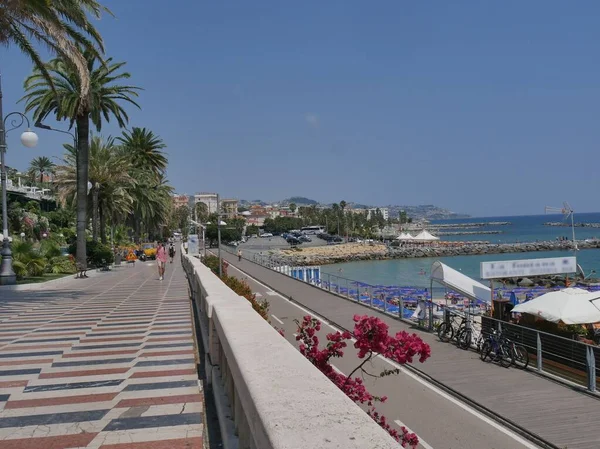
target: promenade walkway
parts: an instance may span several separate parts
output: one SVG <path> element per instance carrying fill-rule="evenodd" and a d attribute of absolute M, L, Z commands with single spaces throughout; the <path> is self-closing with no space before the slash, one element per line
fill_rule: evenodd
<path fill-rule="evenodd" d="M 388 324 L 392 333 L 402 331 L 417 332 L 432 347 L 432 357 L 423 364 L 413 364 L 422 372 L 497 414 L 514 422 L 560 448 L 579 449 L 596 449 L 600 447 L 600 401 L 530 372 L 502 368 L 495 364 L 481 362 L 477 353 L 458 349 L 453 345 L 440 342 L 435 335 L 417 331 L 405 323 L 255 264 L 247 260 L 238 263 L 237 257 L 223 251 L 223 256 L 231 265 L 229 273 L 243 278 L 248 275 L 251 288 L 270 301 L 270 311 L 273 325 L 284 330 L 287 338 L 294 344 L 295 320 L 307 314 L 302 305 L 329 320 L 332 324 L 349 329 L 353 327 L 352 317 L 356 314 L 377 315 Z M 491 425 L 486 417 L 466 411 L 441 392 L 434 394 L 407 373 L 375 380 L 364 379 L 375 394 L 389 396 L 388 402 L 382 408 L 389 420 L 400 421 L 416 432 L 429 447 L 449 449 L 533 447 L 497 431 L 499 427 Z M 348 349 L 342 359 L 335 362 L 338 368 L 347 374 L 360 361 L 352 359 L 352 351 Z M 372 372 L 379 372 L 379 368 L 391 368 L 378 360 Z M 287 301 L 284 297 L 293 297 L 294 302 Z M 332 330 L 326 325 L 324 334 Z"/>
<path fill-rule="evenodd" d="M 79 448 L 108 449 L 197 449 L 203 448 L 203 397 L 198 380 L 190 305 L 185 276 L 178 260 L 172 265 L 168 265 L 165 280 L 158 281 L 155 263 L 138 263 L 101 273 L 91 272 L 88 280 L 64 279 L 46 286 L 32 286 L 30 290 L 16 291 L 0 288 L 0 449 L 56 449 Z"/>

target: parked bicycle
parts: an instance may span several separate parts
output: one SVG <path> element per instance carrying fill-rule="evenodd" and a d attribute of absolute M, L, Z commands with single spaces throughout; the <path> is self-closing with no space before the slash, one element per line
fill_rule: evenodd
<path fill-rule="evenodd" d="M 459 331 L 457 338 L 458 346 L 465 350 L 469 349 L 474 341 L 474 345 L 477 352 L 480 352 L 482 345 L 485 340 L 482 330 L 480 326 L 476 325 L 474 321 L 471 321 L 469 326 L 466 326 Z"/>
<path fill-rule="evenodd" d="M 438 329 L 438 337 L 441 341 L 446 342 L 451 341 L 454 337 L 459 335 L 466 327 L 467 322 L 466 317 L 463 317 L 455 330 L 454 326 L 456 323 L 456 315 L 452 315 L 452 319 L 449 321 L 445 321 L 441 323 Z"/>
<path fill-rule="evenodd" d="M 495 330 L 492 330 L 492 332 L 483 342 L 481 349 L 480 357 L 482 361 L 488 360 L 498 362 L 502 366 L 506 368 L 510 367 L 511 365 L 515 363 L 514 354 L 511 346 L 507 343 L 506 338 L 502 336 L 502 334 Z"/>
<path fill-rule="evenodd" d="M 516 343 L 510 339 L 503 333 L 501 337 L 504 343 L 509 347 L 512 354 L 513 364 L 518 368 L 522 369 L 526 369 L 529 363 L 529 355 L 527 350 L 522 344 Z"/>

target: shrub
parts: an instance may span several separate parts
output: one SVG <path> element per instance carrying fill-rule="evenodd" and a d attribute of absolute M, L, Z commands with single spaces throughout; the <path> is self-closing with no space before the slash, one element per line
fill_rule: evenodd
<path fill-rule="evenodd" d="M 46 269 L 47 261 L 39 252 L 35 250 L 32 243 L 24 241 L 13 242 L 12 248 L 13 262 L 13 268 L 18 279 L 22 279 L 25 277 L 42 276 Z"/>
<path fill-rule="evenodd" d="M 264 319 L 268 321 L 268 316 L 269 304 L 267 300 L 257 300 L 248 283 L 244 281 L 228 275 L 227 270 L 229 265 L 226 261 L 222 261 L 222 275 L 221 280 L 232 290 L 237 294 L 247 299 L 251 304 L 254 310 L 261 315 Z M 218 276 L 219 274 L 219 260 L 217 256 L 208 255 L 204 260 L 204 264 L 211 269 L 214 274 Z"/>
<path fill-rule="evenodd" d="M 378 375 L 367 372 L 365 366 L 375 357 L 381 355 L 392 360 L 401 365 L 412 362 L 414 357 L 418 356 L 421 363 L 425 361 L 430 355 L 430 347 L 415 334 L 409 334 L 404 331 L 393 336 L 388 333 L 388 326 L 381 320 L 375 317 L 362 316 L 354 315 L 355 326 L 352 333 L 347 331 L 331 333 L 326 336 L 328 341 L 324 349 L 320 348 L 317 333 L 321 328 L 321 322 L 310 316 L 305 316 L 302 323 L 298 322 L 298 333 L 295 339 L 300 342 L 299 349 L 302 354 L 352 400 L 357 403 L 366 405 L 368 415 L 391 435 L 396 441 L 400 442 L 403 447 L 410 446 L 415 449 L 418 444 L 418 437 L 402 426 L 401 433 L 391 427 L 386 418 L 375 409 L 374 402 L 384 403 L 388 397 L 377 397 L 368 392 L 363 381 L 364 375 L 375 377 L 382 377 L 400 373 L 399 369 L 386 370 Z M 347 376 L 334 369 L 330 362 L 331 358 L 342 357 L 348 341 L 356 340 L 353 345 L 358 351 L 357 357 L 363 361 Z M 356 372 L 360 377 L 352 377 Z"/>
<path fill-rule="evenodd" d="M 92 241 L 88 241 L 86 246 L 87 252 L 87 261 L 91 266 L 98 267 L 103 265 L 103 263 L 110 264 L 114 262 L 114 255 L 112 250 L 108 246 L 103 244 L 99 242 Z M 75 255 L 77 247 L 76 241 L 69 246 L 69 254 Z"/>

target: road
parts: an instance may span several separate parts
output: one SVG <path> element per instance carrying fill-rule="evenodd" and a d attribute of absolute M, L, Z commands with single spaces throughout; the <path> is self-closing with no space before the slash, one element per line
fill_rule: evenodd
<path fill-rule="evenodd" d="M 505 449 L 538 448 L 536 446 L 430 384 L 406 369 L 402 369 L 400 374 L 376 379 L 366 376 L 364 380 L 368 390 L 376 396 L 388 396 L 387 402 L 378 406 L 379 411 L 398 427 L 403 424 L 418 435 L 421 441 L 419 448 L 426 449 Z M 296 321 L 311 313 L 298 304 L 294 303 L 244 272 L 244 265 L 252 263 L 244 260 L 238 264 L 237 258 L 223 251 L 222 256 L 230 263 L 229 274 L 246 280 L 259 299 L 268 299 L 270 306 L 269 314 L 273 326 L 284 331 L 285 337 L 296 348 L 295 334 L 297 330 Z M 335 360 L 335 368 L 346 374 L 350 373 L 360 362 L 353 347 L 349 347 L 342 358 Z M 398 367 L 394 363 L 382 358 L 377 358 L 368 369 L 372 373 L 378 374 L 384 370 Z M 318 317 L 323 324 L 319 336 L 321 342 L 326 341 L 326 334 L 339 330 L 322 317 Z"/>

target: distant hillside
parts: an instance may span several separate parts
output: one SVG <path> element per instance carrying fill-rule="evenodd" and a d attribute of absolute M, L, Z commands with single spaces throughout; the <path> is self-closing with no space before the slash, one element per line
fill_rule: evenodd
<path fill-rule="evenodd" d="M 394 217 L 398 215 L 400 211 L 405 211 L 408 217 L 410 217 L 414 220 L 422 220 L 424 219 L 429 221 L 434 220 L 449 219 L 470 218 L 470 215 L 456 213 L 447 209 L 441 208 L 434 205 L 402 206 L 392 205 L 394 206 L 387 206 L 390 211 L 390 215 Z"/>
<path fill-rule="evenodd" d="M 287 204 L 294 203 L 299 206 L 300 205 L 315 205 L 320 204 L 316 201 L 305 197 L 295 196 L 297 197 L 291 197 L 282 201 L 282 204 Z"/>

